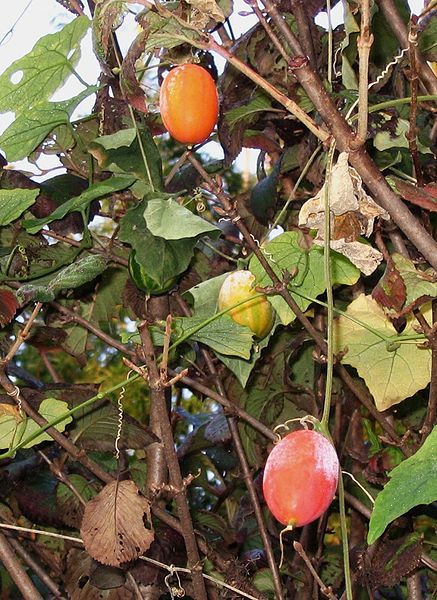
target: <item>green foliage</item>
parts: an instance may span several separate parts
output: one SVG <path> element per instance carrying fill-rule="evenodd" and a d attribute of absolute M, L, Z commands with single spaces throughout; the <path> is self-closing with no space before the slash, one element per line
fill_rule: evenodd
<path fill-rule="evenodd" d="M 16 449 L 18 447 L 30 448 L 35 445 L 51 439 L 49 435 L 45 433 L 38 434 L 41 430 L 40 426 L 33 419 L 18 415 L 3 414 L 0 418 L 0 448 Z M 50 422 L 58 421 L 55 426 L 60 432 L 64 431 L 66 425 L 72 421 L 72 417 L 67 417 L 59 421 L 59 417 L 65 413 L 68 407 L 66 403 L 53 398 L 47 398 L 42 401 L 39 410 L 40 415 Z"/>
<path fill-rule="evenodd" d="M 324 280 L 323 249 L 315 245 L 308 245 L 302 236 L 296 232 L 285 232 L 264 245 L 262 249 L 264 255 L 275 272 L 281 279 L 285 277 L 291 280 L 288 287 L 300 309 L 305 311 L 317 297 L 325 291 L 326 285 Z M 352 285 L 356 282 L 359 276 L 359 271 L 342 255 L 332 251 L 331 255 L 332 265 L 333 283 Z M 284 326 L 295 321 L 295 315 L 283 298 L 274 295 L 270 300 Z M 262 267 L 257 257 L 253 256 L 248 267 L 256 277 L 259 285 L 265 286 L 271 285 L 271 280 Z"/>
<path fill-rule="evenodd" d="M 389 481 L 378 495 L 371 516 L 367 541 L 371 545 L 382 535 L 386 527 L 397 518 L 416 506 L 428 504 L 437 500 L 437 490 L 436 463 L 435 458 L 437 450 L 437 426 L 432 431 L 420 449 L 412 456 L 406 459 L 389 473 Z"/>
<path fill-rule="evenodd" d="M 40 190 L 26 190 L 16 189 L 14 190 L 0 190 L 0 226 L 4 226 L 19 218 L 26 209 L 33 205 Z"/>

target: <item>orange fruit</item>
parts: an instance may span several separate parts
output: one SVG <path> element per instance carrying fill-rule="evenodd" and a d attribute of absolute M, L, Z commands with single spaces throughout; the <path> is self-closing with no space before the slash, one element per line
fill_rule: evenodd
<path fill-rule="evenodd" d="M 160 111 L 164 125 L 173 138 L 182 143 L 190 145 L 200 143 L 207 139 L 215 127 L 218 117 L 218 111 L 219 107 L 217 89 L 214 81 L 210 74 L 201 66 L 194 64 L 184 64 L 173 69 L 166 75 L 160 90 Z"/>

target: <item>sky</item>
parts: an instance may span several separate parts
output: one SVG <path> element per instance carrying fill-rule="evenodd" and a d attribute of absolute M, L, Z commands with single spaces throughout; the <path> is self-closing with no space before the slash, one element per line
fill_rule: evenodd
<path fill-rule="evenodd" d="M 48 33 L 53 33 L 75 17 L 54 0 L 15 0 L 11 2 L 6 0 L 8 8 L 2 14 L 2 18 L 0 22 L 0 74 L 14 61 L 29 52 L 39 38 Z M 77 69 L 85 81 L 91 84 L 95 83 L 99 68 L 91 47 L 91 34 L 88 34 L 84 42 L 82 53 L 82 58 Z M 256 23 L 256 17 L 252 15 L 240 16 L 237 12 L 248 12 L 250 7 L 241 0 L 233 0 L 236 14 L 232 21 L 232 26 L 236 37 Z M 116 31 L 122 50 L 126 50 L 132 37 L 132 33 L 135 23 L 133 16 L 129 15 L 125 20 L 123 27 Z M 81 89 L 80 85 L 71 78 L 66 86 L 55 94 L 52 100 L 61 100 L 71 97 Z M 342 6 L 340 1 L 332 12 L 332 22 L 334 27 L 342 22 Z M 423 4 L 423 0 L 410 0 L 410 5 L 415 13 L 419 13 Z M 13 115 L 7 117 L 0 115 L 0 131 L 4 130 L 10 123 Z M 87 106 L 81 105 L 78 109 L 79 114 L 87 114 L 94 101 L 89 98 Z M 26 168 L 36 173 L 35 168 L 30 166 L 25 162 L 16 163 L 16 168 Z M 317 20 L 320 25 L 325 26 L 327 22 L 326 15 L 321 14 Z M 218 144 L 212 143 L 209 148 L 213 154 L 220 153 Z M 255 151 L 251 151 L 252 159 L 246 157 L 242 159 L 245 165 L 252 162 Z M 46 168 L 52 164 L 52 157 L 47 164 L 41 163 L 42 168 Z M 135 9 L 135 4 L 129 6 Z"/>

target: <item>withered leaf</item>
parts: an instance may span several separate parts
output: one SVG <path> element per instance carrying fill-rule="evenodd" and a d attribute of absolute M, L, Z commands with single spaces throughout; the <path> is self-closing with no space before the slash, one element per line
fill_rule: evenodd
<path fill-rule="evenodd" d="M 142 29 L 129 48 L 127 53 L 123 60 L 120 75 L 120 85 L 124 95 L 132 106 L 141 112 L 147 113 L 148 109 L 145 98 L 144 92 L 136 76 L 136 61 L 140 58 L 144 51 L 144 44 L 148 36 L 148 23 L 144 22 L 146 29 Z"/>
<path fill-rule="evenodd" d="M 331 219 L 331 238 L 330 247 L 345 256 L 366 275 L 370 275 L 382 260 L 382 254 L 368 244 L 359 241 L 360 236 L 369 237 L 373 230 L 374 222 L 377 217 L 385 219 L 389 218 L 388 213 L 381 207 L 367 194 L 362 185 L 361 177 L 348 163 L 348 154 L 343 152 L 339 156 L 337 163 L 332 168 L 329 186 L 329 196 Z M 325 206 L 325 199 L 326 181 L 319 192 L 303 204 L 299 214 L 299 225 L 317 230 L 316 244 L 322 245 L 324 238 Z"/>
<path fill-rule="evenodd" d="M 123 563 L 136 559 L 149 548 L 154 538 L 154 534 L 151 521 L 150 505 L 148 500 L 141 495 L 135 484 L 131 481 L 115 481 L 106 485 L 99 494 L 86 504 L 81 529 L 81 535 L 87 552 L 96 560 L 104 564 L 115 566 L 119 566 Z"/>
<path fill-rule="evenodd" d="M 406 200 L 422 208 L 431 212 L 437 212 L 437 183 L 430 183 L 422 188 L 398 178 L 393 178 L 398 193 Z"/>
<path fill-rule="evenodd" d="M 123 585 L 116 587 L 105 589 L 93 585 L 96 564 L 88 554 L 82 550 L 77 549 L 73 549 L 68 553 L 67 562 L 67 568 L 65 577 L 66 589 L 70 600 L 133 600 L 133 593 Z"/>
<path fill-rule="evenodd" d="M 0 289 L 0 327 L 3 327 L 12 321 L 13 318 L 18 307 L 18 302 L 14 293 L 8 290 L 4 289 Z"/>
<path fill-rule="evenodd" d="M 384 274 L 372 292 L 372 296 L 381 306 L 399 311 L 402 309 L 406 299 L 406 285 L 400 273 L 396 267 L 392 259 L 388 260 Z"/>
<path fill-rule="evenodd" d="M 376 550 L 370 559 L 365 554 L 362 558 L 361 571 L 362 577 L 366 579 L 371 588 L 375 589 L 381 586 L 387 586 L 391 587 L 399 583 L 401 579 L 409 574 L 417 568 L 420 562 L 420 558 L 422 551 L 422 542 L 420 538 L 417 534 L 411 534 L 397 539 L 391 540 L 386 537 L 378 546 Z"/>

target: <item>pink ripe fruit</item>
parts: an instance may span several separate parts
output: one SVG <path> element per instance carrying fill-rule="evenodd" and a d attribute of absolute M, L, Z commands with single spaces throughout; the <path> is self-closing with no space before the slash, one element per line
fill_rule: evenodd
<path fill-rule="evenodd" d="M 313 430 L 298 430 L 287 435 L 273 448 L 266 462 L 263 479 L 263 491 L 266 502 L 270 510 L 277 520 L 286 526 L 299 527 L 307 524 L 317 519 L 327 510 L 333 499 L 337 488 L 339 471 L 339 462 L 335 449 L 329 440 L 320 433 Z"/>

